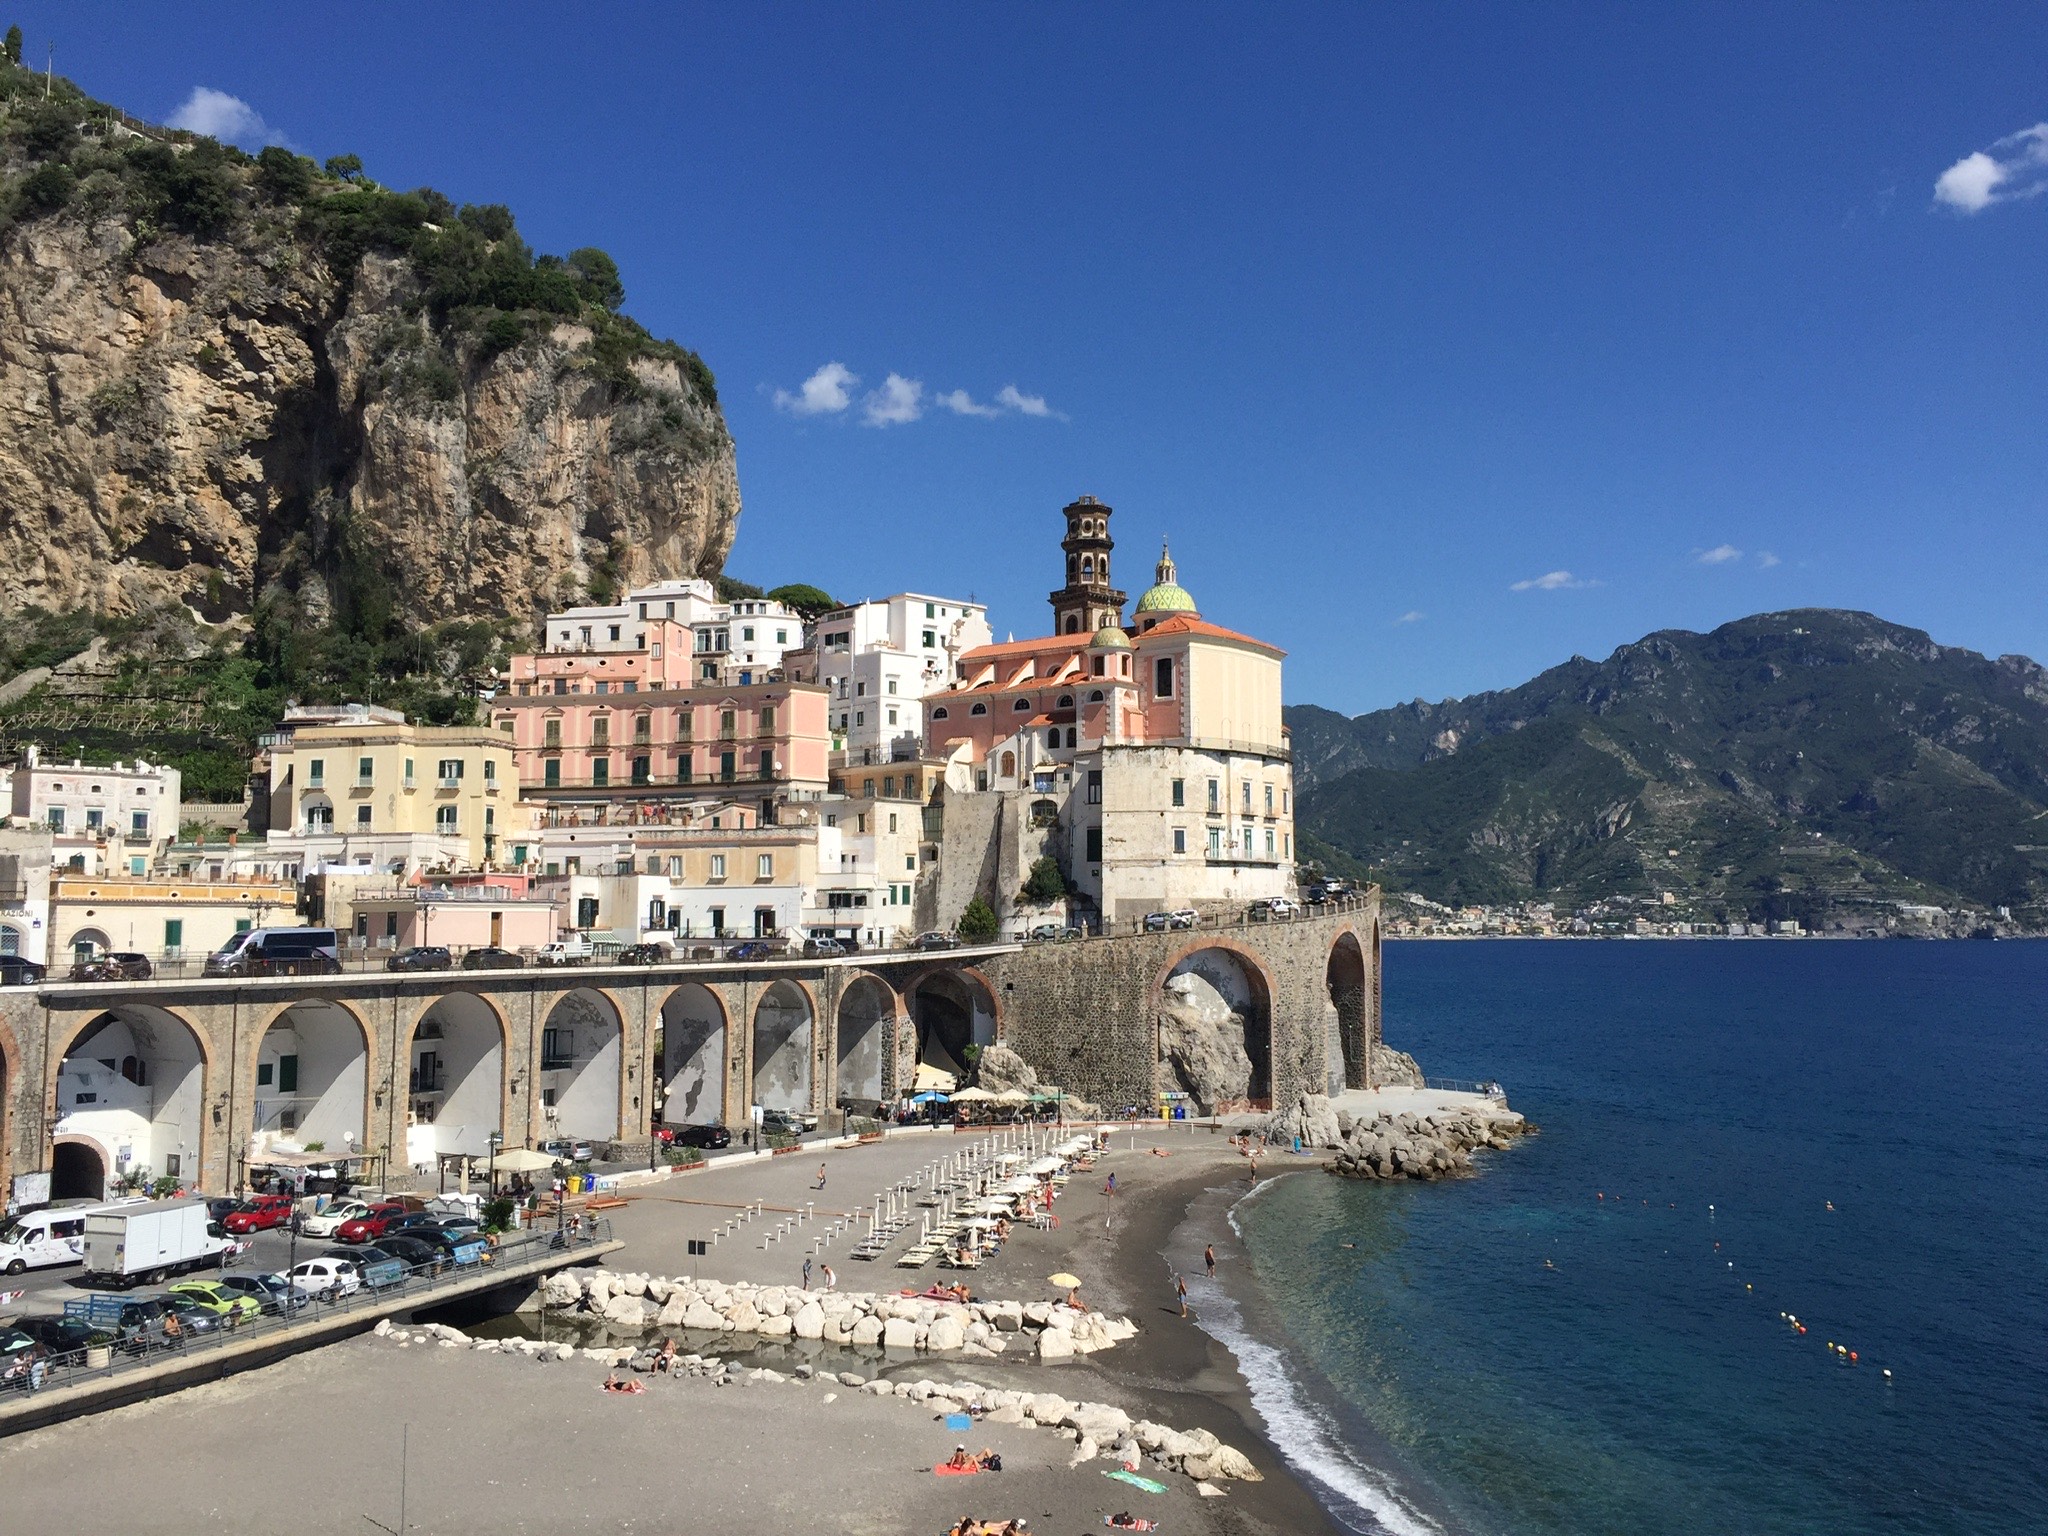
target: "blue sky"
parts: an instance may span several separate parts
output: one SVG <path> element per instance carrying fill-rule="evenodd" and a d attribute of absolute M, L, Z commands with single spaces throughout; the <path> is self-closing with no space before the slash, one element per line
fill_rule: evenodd
<path fill-rule="evenodd" d="M 1059 506 L 1086 491 L 1116 507 L 1121 583 L 1140 591 L 1164 533 L 1207 616 L 1287 647 L 1290 699 L 1352 710 L 1513 684 L 1575 652 L 1598 656 L 1644 633 L 1810 603 L 1865 608 L 1974 649 L 2048 656 L 2048 354 L 2042 321 L 2048 152 L 2048 8 L 2012 6 L 607 7 L 15 6 L 29 55 L 143 116 L 169 120 L 210 89 L 245 105 L 244 142 L 272 134 L 318 157 L 353 150 L 380 181 L 510 205 L 536 248 L 606 247 L 623 266 L 631 314 L 699 350 L 716 372 L 738 447 L 745 515 L 729 570 L 754 581 L 813 580 L 845 598 L 911 588 L 986 599 L 999 632 L 1041 633 L 1058 573 Z"/>

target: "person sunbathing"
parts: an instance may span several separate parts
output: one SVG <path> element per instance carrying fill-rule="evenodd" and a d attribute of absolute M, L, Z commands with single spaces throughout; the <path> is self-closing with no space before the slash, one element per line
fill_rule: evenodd
<path fill-rule="evenodd" d="M 976 1463 L 982 1471 L 996 1472 L 1002 1470 L 1002 1461 L 1000 1455 L 991 1448 L 984 1448 L 975 1458 Z"/>
<path fill-rule="evenodd" d="M 980 1464 L 977 1458 L 970 1455 L 962 1443 L 956 1447 L 946 1466 L 958 1470 L 980 1470 Z"/>
<path fill-rule="evenodd" d="M 608 1374 L 601 1386 L 601 1390 L 617 1394 L 636 1394 L 646 1391 L 644 1384 L 635 1380 L 620 1380 L 615 1369 Z"/>

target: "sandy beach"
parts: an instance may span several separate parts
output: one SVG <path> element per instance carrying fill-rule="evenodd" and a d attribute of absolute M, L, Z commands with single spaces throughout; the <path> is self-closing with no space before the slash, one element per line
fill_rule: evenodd
<path fill-rule="evenodd" d="M 605 1369 L 584 1357 L 562 1362 L 363 1337 L 234 1380 L 0 1443 L 13 1521 L 83 1532 L 154 1529 L 365 1531 L 367 1518 L 398 1530 L 402 1433 L 407 1530 L 589 1530 L 942 1532 L 962 1515 L 1027 1518 L 1034 1533 L 1102 1530 L 1104 1516 L 1127 1508 L 1171 1532 L 1292 1533 L 1336 1530 L 1263 1437 L 1229 1353 L 1178 1312 L 1171 1275 L 1185 1273 L 1197 1312 L 1207 1287 L 1200 1250 L 1165 1252 L 1194 1199 L 1219 1186 L 1248 1187 L 1244 1164 L 1216 1137 L 1183 1129 L 1124 1131 L 1093 1173 L 1068 1186 L 1056 1231 L 1020 1231 L 998 1259 L 971 1277 L 977 1295 L 1044 1298 L 1046 1275 L 1071 1268 L 1091 1306 L 1138 1323 L 1137 1338 L 1089 1357 L 1060 1363 L 834 1349 L 812 1343 L 762 1347 L 757 1361 L 788 1373 L 799 1359 L 820 1373 L 814 1381 L 717 1386 L 701 1379 L 650 1378 L 646 1394 L 620 1398 L 597 1390 Z M 923 1404 L 862 1394 L 824 1376 L 841 1369 L 908 1382 L 968 1382 L 1109 1403 L 1180 1430 L 1207 1429 L 1251 1458 L 1265 1480 L 1223 1483 L 1224 1497 L 1202 1498 L 1190 1479 L 1147 1464 L 1168 1491 L 1155 1495 L 1105 1478 L 1107 1459 L 1068 1467 L 1074 1446 L 1051 1429 L 983 1423 L 963 1435 L 946 1429 Z M 873 1185 L 952 1150 L 967 1138 L 918 1137 L 801 1160 L 788 1158 L 656 1183 L 612 1217 L 628 1247 L 614 1267 L 687 1275 L 686 1241 L 721 1208 L 756 1199 L 787 1207 L 845 1190 L 852 1209 Z M 722 1278 L 790 1283 L 801 1252 L 730 1240 L 701 1268 Z M 955 1480 L 931 1473 L 960 1439 L 1001 1452 L 1004 1471 Z M 894 1289 L 910 1271 L 836 1262 L 841 1288 Z M 264 1466 L 330 1467 L 287 1493 L 272 1487 Z M 1227 1223 L 1212 1235 L 1224 1266 L 1240 1261 Z M 120 1479 L 79 1476 L 105 1459 L 119 1445 Z M 1119 1184 L 1110 1221 L 1100 1186 L 1112 1170 Z M 826 1191 L 806 1190 L 827 1163 Z"/>

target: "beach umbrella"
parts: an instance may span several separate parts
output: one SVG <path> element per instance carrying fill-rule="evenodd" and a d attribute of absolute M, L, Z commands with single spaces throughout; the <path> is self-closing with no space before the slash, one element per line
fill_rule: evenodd
<path fill-rule="evenodd" d="M 945 1093 L 934 1090 L 913 1096 L 912 1103 L 921 1104 L 938 1102 L 942 1103 L 948 1101 L 949 1096 Z"/>
<path fill-rule="evenodd" d="M 1020 1104 L 1030 1102 L 1031 1096 L 1016 1088 L 1009 1088 L 994 1096 L 998 1102 L 1013 1104 Z"/>
<path fill-rule="evenodd" d="M 954 1093 L 951 1097 L 953 1102 L 991 1102 L 997 1097 L 984 1089 L 977 1087 L 971 1087 Z"/>
<path fill-rule="evenodd" d="M 1048 1277 L 1047 1283 L 1061 1288 L 1070 1290 L 1078 1288 L 1082 1282 L 1077 1276 L 1065 1272 L 1061 1272 Z"/>

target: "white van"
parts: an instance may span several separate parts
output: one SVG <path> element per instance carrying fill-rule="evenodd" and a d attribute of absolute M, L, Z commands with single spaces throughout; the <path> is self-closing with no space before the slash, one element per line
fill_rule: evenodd
<path fill-rule="evenodd" d="M 28 1269 L 83 1262 L 84 1252 L 85 1215 L 97 1206 L 75 1206 L 40 1210 L 8 1221 L 0 1230 L 0 1271 L 13 1276 Z"/>

